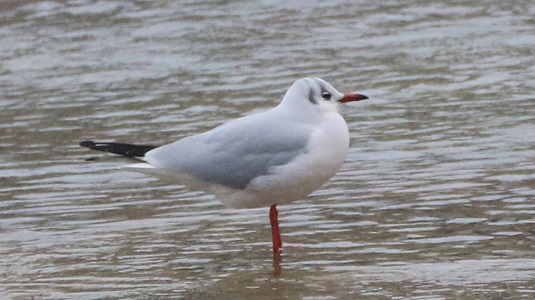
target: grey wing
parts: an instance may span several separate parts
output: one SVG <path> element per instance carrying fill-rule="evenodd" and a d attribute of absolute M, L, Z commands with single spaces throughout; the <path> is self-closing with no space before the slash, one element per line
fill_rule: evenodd
<path fill-rule="evenodd" d="M 236 189 L 243 189 L 255 178 L 268 174 L 274 167 L 285 165 L 296 157 L 307 152 L 307 144 L 312 130 L 306 126 L 286 126 L 271 120 L 262 123 L 248 122 L 247 117 L 224 125 L 206 133 L 188 137 L 150 151 L 146 156 L 147 162 L 157 167 L 192 176 L 202 181 L 219 184 Z"/>

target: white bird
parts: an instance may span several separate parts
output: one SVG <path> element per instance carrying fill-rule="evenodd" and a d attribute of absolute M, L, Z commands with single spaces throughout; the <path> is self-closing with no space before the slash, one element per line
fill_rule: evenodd
<path fill-rule="evenodd" d="M 226 205 L 230 207 L 255 207 L 270 206 L 270 216 L 274 254 L 278 254 L 282 247 L 276 205 L 304 198 L 327 182 L 341 167 L 349 150 L 349 134 L 346 122 L 338 112 L 339 103 L 368 99 L 368 97 L 356 93 L 342 94 L 325 81 L 318 78 L 305 78 L 296 81 L 287 92 L 279 105 L 267 111 L 233 120 L 204 133 L 187 137 L 163 146 L 140 145 L 117 143 L 100 143 L 84 140 L 80 145 L 91 149 L 109 152 L 145 161 L 129 166 L 147 171 L 175 176 L 181 182 L 193 187 L 213 194 Z"/>

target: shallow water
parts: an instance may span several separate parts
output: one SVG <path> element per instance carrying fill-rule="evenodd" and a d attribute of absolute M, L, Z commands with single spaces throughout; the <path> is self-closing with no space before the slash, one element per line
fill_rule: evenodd
<path fill-rule="evenodd" d="M 535 299 L 535 125 L 534 8 L 531 2 L 451 1 L 434 5 L 425 1 L 291 2 L 160 1 L 138 2 L 73 0 L 69 1 L 4 1 L 0 3 L 0 89 L 0 298 L 11 299 L 296 299 Z M 120 168 L 129 161 L 79 148 L 78 141 L 86 139 L 127 142 L 164 143 L 211 128 L 227 120 L 274 106 L 294 80 L 307 76 L 323 77 L 341 91 L 359 91 L 372 99 L 342 108 L 352 134 L 351 153 L 341 171 L 320 190 L 305 199 L 279 208 L 283 239 L 287 243 L 278 279 L 273 276 L 268 209 L 228 210 L 210 196 Z"/>

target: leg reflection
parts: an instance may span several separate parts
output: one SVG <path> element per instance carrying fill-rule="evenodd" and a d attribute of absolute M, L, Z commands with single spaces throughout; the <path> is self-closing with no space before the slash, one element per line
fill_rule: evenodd
<path fill-rule="evenodd" d="M 275 278 L 279 278 L 281 274 L 282 270 L 281 265 L 281 253 L 279 252 L 274 252 L 273 255 L 273 275 Z"/>

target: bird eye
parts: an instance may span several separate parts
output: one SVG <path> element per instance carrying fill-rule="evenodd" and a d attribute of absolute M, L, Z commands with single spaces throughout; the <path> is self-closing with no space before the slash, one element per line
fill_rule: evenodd
<path fill-rule="evenodd" d="M 323 99 L 328 100 L 330 100 L 331 96 L 331 94 L 327 92 L 323 92 L 322 95 Z"/>

